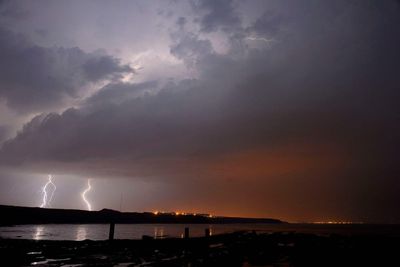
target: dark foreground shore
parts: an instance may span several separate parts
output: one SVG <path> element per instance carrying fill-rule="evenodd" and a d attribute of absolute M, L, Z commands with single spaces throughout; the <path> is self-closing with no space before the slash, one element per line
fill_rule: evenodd
<path fill-rule="evenodd" d="M 400 236 L 372 235 L 344 236 L 339 235 L 319 236 L 311 234 L 289 233 L 257 234 L 253 232 L 239 232 L 230 234 L 200 238 L 182 239 L 167 239 L 155 240 L 150 238 L 142 240 L 86 241 L 40 241 L 28 240 L 0 239 L 0 266 L 62 266 L 66 267 L 79 266 L 400 266 Z"/>

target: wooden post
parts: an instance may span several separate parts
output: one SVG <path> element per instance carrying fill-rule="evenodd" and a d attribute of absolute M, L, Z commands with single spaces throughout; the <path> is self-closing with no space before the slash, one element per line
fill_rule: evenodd
<path fill-rule="evenodd" d="M 185 229 L 184 238 L 187 239 L 189 238 L 189 227 L 185 227 Z"/>
<path fill-rule="evenodd" d="M 206 228 L 205 231 L 205 237 L 210 237 L 210 228 Z"/>
<path fill-rule="evenodd" d="M 109 236 L 109 241 L 112 241 L 114 239 L 115 223 L 111 222 L 113 223 L 110 223 Z"/>

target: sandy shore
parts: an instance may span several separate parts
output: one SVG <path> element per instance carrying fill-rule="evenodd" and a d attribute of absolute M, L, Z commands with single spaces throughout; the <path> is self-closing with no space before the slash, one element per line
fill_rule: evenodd
<path fill-rule="evenodd" d="M 91 241 L 40 241 L 28 240 L 0 239 L 0 266 L 62 266 L 66 267 L 79 266 L 372 266 L 370 265 L 381 266 L 387 265 L 400 266 L 399 254 L 400 248 L 399 237 L 376 235 L 344 236 L 337 235 L 325 236 L 319 236 L 310 234 L 288 233 L 258 234 L 251 232 L 236 233 L 202 238 L 180 239 L 168 239 L 156 240 L 149 238 L 137 240 Z"/>

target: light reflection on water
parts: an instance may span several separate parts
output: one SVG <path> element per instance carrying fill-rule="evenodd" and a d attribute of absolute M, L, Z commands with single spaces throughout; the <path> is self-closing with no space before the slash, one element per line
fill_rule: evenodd
<path fill-rule="evenodd" d="M 231 232 L 245 230 L 255 230 L 265 232 L 297 232 L 319 234 L 327 234 L 336 233 L 340 234 L 377 233 L 386 233 L 400 236 L 400 225 L 382 225 L 378 226 L 370 225 L 320 225 L 288 224 L 215 224 L 213 225 L 203 224 L 118 224 L 115 227 L 115 239 L 141 239 L 144 235 L 156 238 L 175 237 L 183 237 L 185 227 L 189 227 L 190 231 L 190 237 L 199 237 L 205 235 L 205 229 L 208 228 L 211 236 Z M 107 240 L 109 231 L 109 225 L 105 224 L 49 224 L 47 225 L 19 225 L 11 227 L 0 227 L 0 238 L 15 238 L 41 240 L 75 240 L 79 241 L 87 239 L 94 240 Z"/>
<path fill-rule="evenodd" d="M 0 227 L 0 238 L 15 238 L 41 240 L 73 240 L 80 241 L 88 239 L 95 240 L 104 240 L 108 238 L 109 229 L 109 225 L 105 224 L 48 224 L 44 225 L 19 225 L 11 227 Z M 193 225 L 173 224 L 117 224 L 115 228 L 115 239 L 140 239 L 145 235 L 157 239 L 169 237 L 183 237 L 185 227 L 190 227 L 190 236 L 193 237 L 204 236 L 206 227 L 210 229 L 210 233 L 213 233 L 213 225 L 205 225 L 197 224 Z M 217 233 L 225 233 L 233 230 L 231 229 L 224 229 L 224 227 L 218 227 L 221 229 Z"/>
<path fill-rule="evenodd" d="M 87 231 L 85 225 L 79 225 L 79 228 L 78 226 L 75 240 L 78 241 L 84 240 L 87 239 Z"/>
<path fill-rule="evenodd" d="M 164 227 L 154 227 L 154 233 L 153 237 L 156 239 L 163 238 L 164 236 Z"/>
<path fill-rule="evenodd" d="M 42 239 L 44 228 L 44 226 L 36 226 L 35 229 L 35 233 L 33 237 L 34 240 L 38 240 Z"/>

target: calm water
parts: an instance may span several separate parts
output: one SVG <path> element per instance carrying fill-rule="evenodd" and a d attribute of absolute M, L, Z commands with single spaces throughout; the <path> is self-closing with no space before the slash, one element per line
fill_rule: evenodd
<path fill-rule="evenodd" d="M 293 232 L 310 233 L 323 235 L 335 233 L 338 234 L 384 234 L 400 236 L 400 225 L 327 225 L 305 224 L 284 224 L 280 225 L 272 224 L 220 224 L 216 225 L 202 224 L 187 225 L 185 224 L 117 224 L 115 227 L 115 239 L 141 239 L 143 235 L 152 236 L 156 238 L 173 237 L 182 237 L 184 232 L 184 227 L 190 227 L 190 237 L 204 236 L 205 228 L 210 228 L 211 234 L 213 235 L 243 230 L 253 230 L 261 232 Z M 41 240 L 83 240 L 87 239 L 96 240 L 104 240 L 108 238 L 109 225 L 103 224 L 49 224 L 45 225 L 21 225 L 9 227 L 0 227 L 0 238 L 30 239 Z"/>

